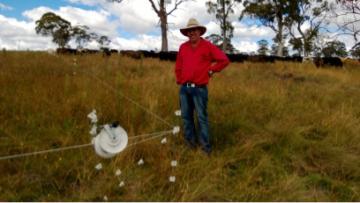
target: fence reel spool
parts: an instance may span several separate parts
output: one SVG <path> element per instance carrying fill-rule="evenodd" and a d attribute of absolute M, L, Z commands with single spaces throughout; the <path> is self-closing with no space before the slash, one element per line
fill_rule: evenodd
<path fill-rule="evenodd" d="M 104 125 L 100 132 L 92 141 L 94 145 L 95 151 L 100 157 L 106 158 L 110 158 L 114 156 L 118 153 L 122 151 L 126 148 L 128 141 L 128 136 L 125 130 L 120 126 L 116 123 L 115 123 L 111 125 L 108 124 Z"/>

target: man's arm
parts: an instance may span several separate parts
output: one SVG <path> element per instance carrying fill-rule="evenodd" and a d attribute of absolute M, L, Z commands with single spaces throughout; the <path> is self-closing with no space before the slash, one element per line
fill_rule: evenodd
<path fill-rule="evenodd" d="M 182 63 L 181 50 L 182 50 L 181 47 L 180 48 L 177 55 L 176 60 L 175 70 L 176 80 L 177 84 L 181 84 L 181 76 L 183 61 Z"/>
<path fill-rule="evenodd" d="M 228 58 L 225 54 L 224 52 L 214 45 L 210 43 L 210 50 L 212 57 L 215 62 L 209 69 L 209 74 L 211 74 L 214 72 L 219 72 L 227 66 L 230 62 Z"/>

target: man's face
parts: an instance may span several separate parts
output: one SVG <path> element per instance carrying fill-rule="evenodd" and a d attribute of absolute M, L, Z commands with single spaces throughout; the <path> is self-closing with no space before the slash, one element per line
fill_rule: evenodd
<path fill-rule="evenodd" d="M 191 28 L 193 29 L 189 29 L 187 32 L 187 35 L 191 43 L 195 43 L 199 41 L 200 40 L 200 36 L 201 32 L 200 29 L 196 28 Z"/>

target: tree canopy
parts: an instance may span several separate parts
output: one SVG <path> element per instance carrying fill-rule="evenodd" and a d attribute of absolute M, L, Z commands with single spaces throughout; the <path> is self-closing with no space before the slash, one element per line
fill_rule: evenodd
<path fill-rule="evenodd" d="M 52 41 L 57 44 L 58 44 L 59 47 L 64 48 L 70 40 L 71 36 L 71 23 L 65 20 L 59 16 L 51 12 L 48 12 L 43 15 L 40 19 L 36 21 L 36 25 L 35 29 L 37 34 L 40 34 L 46 36 L 52 36 Z"/>
<path fill-rule="evenodd" d="M 89 27 L 82 25 L 78 25 L 73 27 L 70 22 L 51 12 L 46 12 L 48 13 L 43 14 L 41 18 L 36 21 L 36 28 L 35 26 L 36 33 L 45 36 L 51 36 L 53 42 L 57 44 L 61 48 L 66 47 L 71 39 L 74 39 L 77 44 L 77 48 L 83 48 L 85 44 L 92 40 L 97 41 L 101 47 L 108 46 L 110 42 L 109 38 L 103 35 L 99 36 L 98 34 L 94 33 L 89 33 Z"/>
<path fill-rule="evenodd" d="M 343 57 L 347 56 L 347 52 L 345 44 L 342 42 L 336 40 L 334 41 L 327 42 L 325 46 L 322 50 L 322 54 L 326 57 Z"/>

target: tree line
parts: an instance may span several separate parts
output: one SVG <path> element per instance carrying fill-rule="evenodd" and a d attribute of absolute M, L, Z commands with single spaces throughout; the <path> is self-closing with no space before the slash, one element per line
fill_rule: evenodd
<path fill-rule="evenodd" d="M 57 44 L 59 48 L 63 48 L 68 47 L 68 42 L 72 39 L 76 42 L 77 48 L 81 49 L 89 42 L 93 40 L 97 42 L 101 49 L 105 49 L 109 45 L 111 41 L 108 37 L 104 35 L 100 35 L 94 32 L 90 32 L 90 28 L 85 25 L 72 26 L 70 22 L 51 12 L 46 12 L 48 13 L 43 14 L 40 19 L 36 21 L 36 25 L 35 29 L 36 33 L 44 36 L 48 36 L 52 37 L 52 41 Z"/>
<path fill-rule="evenodd" d="M 290 47 L 297 55 L 306 57 L 323 55 L 326 56 L 332 55 L 341 56 L 351 55 L 358 58 L 360 57 L 360 44 L 359 40 L 360 28 L 360 2 L 357 0 L 337 0 L 332 3 L 325 0 L 221 0 L 211 1 L 207 0 L 205 4 L 208 13 L 214 15 L 221 31 L 220 35 L 212 33 L 206 38 L 228 53 L 236 53 L 238 52 L 230 41 L 233 37 L 234 27 L 229 17 L 234 13 L 234 9 L 240 6 L 244 8 L 238 18 L 239 21 L 248 20 L 252 20 L 257 24 L 270 28 L 275 34 L 272 45 L 271 50 L 267 47 L 269 43 L 264 40 L 258 42 L 259 48 L 258 53 L 263 54 L 271 54 L 282 57 L 288 55 Z M 71 27 L 70 23 L 56 15 L 47 13 L 37 23 L 36 32 L 45 35 L 51 35 L 55 43 L 62 47 L 73 37 L 80 47 L 90 40 L 95 39 L 100 43 L 98 44 L 109 42 L 106 36 L 99 36 L 93 33 L 88 33 L 88 28 L 85 26 L 79 26 Z M 172 14 L 185 2 L 190 0 L 148 0 L 153 10 L 158 15 L 162 40 L 161 47 L 161 51 L 168 51 L 168 41 L 167 37 L 168 27 L 168 16 Z M 327 34 L 338 33 L 338 35 L 351 35 L 355 42 L 348 54 L 343 42 L 336 40 L 329 42 L 323 40 Z M 107 0 L 114 3 L 126 3 L 127 0 Z M 329 30 L 330 25 L 334 26 L 335 21 L 336 30 Z M 42 22 L 53 22 L 48 24 Z M 288 43 L 289 47 L 284 46 Z"/>

